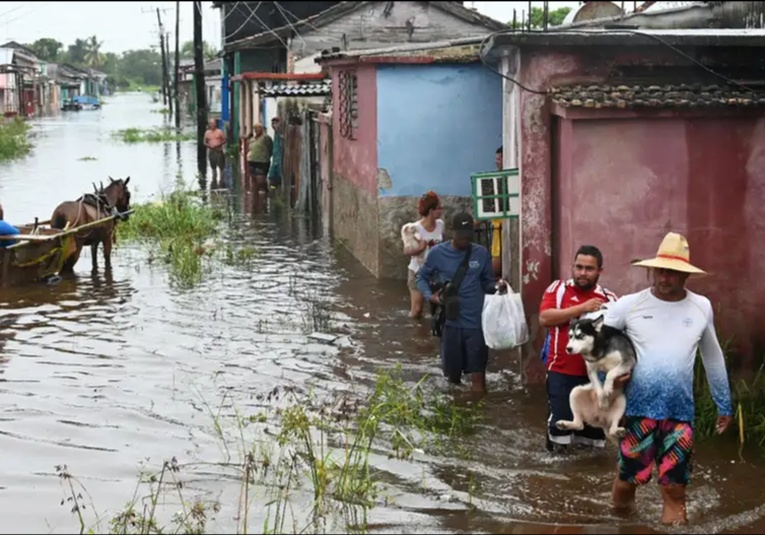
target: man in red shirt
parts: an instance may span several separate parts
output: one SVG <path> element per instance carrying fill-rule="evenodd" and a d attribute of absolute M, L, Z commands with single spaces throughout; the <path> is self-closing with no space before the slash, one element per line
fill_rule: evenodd
<path fill-rule="evenodd" d="M 548 428 L 546 444 L 549 452 L 564 449 L 571 444 L 582 444 L 601 448 L 605 446 L 605 435 L 602 429 L 587 426 L 581 431 L 568 431 L 557 429 L 555 421 L 573 419 L 569 401 L 570 392 L 575 387 L 589 382 L 584 360 L 581 355 L 567 355 L 569 321 L 582 315 L 600 310 L 604 303 L 616 301 L 616 295 L 599 285 L 598 281 L 603 269 L 603 255 L 597 247 L 586 245 L 579 248 L 574 258 L 573 279 L 555 281 L 545 291 L 540 307 L 540 325 L 549 329 L 547 363 Z"/>

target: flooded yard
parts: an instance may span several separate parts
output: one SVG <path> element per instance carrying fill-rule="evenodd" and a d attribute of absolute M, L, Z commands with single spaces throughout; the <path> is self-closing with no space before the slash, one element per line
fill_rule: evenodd
<path fill-rule="evenodd" d="M 433 400 L 445 395 L 461 408 L 469 405 L 465 392 L 449 390 L 439 374 L 437 344 L 424 320 L 420 325 L 407 319 L 408 295 L 405 284 L 373 279 L 359 264 L 317 232 L 308 220 L 291 216 L 277 206 L 265 213 L 253 213 L 253 200 L 235 187 L 230 193 L 208 192 L 205 199 L 227 215 L 226 240 L 255 251 L 248 263 L 215 263 L 191 289 L 174 285 L 164 264 L 154 261 L 144 245 L 119 242 L 112 256 L 112 270 L 90 273 L 90 250 L 84 250 L 72 279 L 3 290 L 0 294 L 0 513 L 3 533 L 70 533 L 81 529 L 75 500 L 86 526 L 109 532 L 109 521 L 133 500 L 141 469 L 159 473 L 168 461 L 167 482 L 180 481 L 154 500 L 139 501 L 152 492 L 148 484 L 138 488 L 139 509 L 156 507 L 163 525 L 172 523 L 172 515 L 197 502 L 205 504 L 206 532 L 229 533 L 244 529 L 243 509 L 248 509 L 247 531 L 302 531 L 306 524 L 293 525 L 291 514 L 303 519 L 316 501 L 315 487 L 308 481 L 279 496 L 291 506 L 283 525 L 265 505 L 272 498 L 277 480 L 255 481 L 245 489 L 252 504 L 242 507 L 243 471 L 251 463 L 263 468 L 268 453 L 248 459 L 255 443 L 276 445 L 287 408 L 311 408 L 310 400 L 365 399 L 381 372 L 399 367 L 408 392 L 427 373 L 423 389 Z M 380 483 L 365 520 L 344 518 L 340 530 L 387 533 L 659 533 L 660 498 L 655 483 L 639 492 L 637 516 L 626 521 L 613 516 L 608 505 L 616 451 L 553 458 L 544 450 L 545 398 L 542 387 L 521 385 L 517 364 L 504 355 L 493 355 L 487 380 L 490 393 L 483 405 L 464 411 L 481 416 L 472 432 L 445 442 L 438 449 L 413 448 L 407 460 L 388 456 L 395 442 L 381 433 L 368 454 L 370 477 Z M 157 127 L 165 119 L 147 94 L 112 96 L 103 108 L 34 121 L 34 153 L 0 169 L 0 198 L 8 221 L 18 223 L 47 218 L 58 203 L 92 190 L 92 183 L 130 175 L 133 204 L 149 201 L 172 189 L 178 175 L 193 184 L 196 167 L 194 142 L 127 144 L 113 138 L 113 130 Z M 691 533 L 756 533 L 765 528 L 761 484 L 765 466 L 752 452 L 739 453 L 733 440 L 726 444 L 701 442 L 689 497 Z M 338 336 L 332 345 L 310 336 L 315 330 Z M 346 450 L 341 436 L 329 440 L 340 458 Z"/>

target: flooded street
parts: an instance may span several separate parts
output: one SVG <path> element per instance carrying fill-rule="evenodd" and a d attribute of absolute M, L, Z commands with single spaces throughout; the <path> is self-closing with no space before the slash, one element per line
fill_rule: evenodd
<path fill-rule="evenodd" d="M 132 499 L 142 466 L 156 470 L 167 460 L 177 458 L 186 496 L 220 501 L 220 510 L 206 527 L 211 533 L 235 532 L 240 484 L 222 465 L 228 458 L 216 417 L 257 414 L 265 408 L 263 397 L 277 385 L 322 393 L 371 387 L 378 370 L 401 364 L 406 380 L 414 382 L 430 372 L 430 387 L 447 391 L 438 371 L 438 349 L 426 320 L 419 325 L 407 320 L 408 294 L 405 283 L 375 280 L 344 252 L 313 232 L 308 222 L 277 210 L 252 216 L 251 200 L 237 192 L 209 196 L 232 216 L 228 239 L 254 248 L 255 256 L 248 265 L 222 265 L 191 290 L 174 289 L 163 265 L 151 262 L 143 246 L 118 242 L 111 272 L 90 273 L 90 249 L 83 251 L 73 279 L 4 290 L 0 294 L 0 514 L 3 533 L 69 533 L 80 530 L 55 468 L 64 464 L 91 494 L 84 514 L 89 528 L 96 512 L 110 517 Z M 389 459 L 384 451 L 374 451 L 370 461 L 384 483 L 384 491 L 368 518 L 371 533 L 659 533 L 660 497 L 655 482 L 638 492 L 638 516 L 625 521 L 610 513 L 610 491 L 616 452 L 558 458 L 544 451 L 545 397 L 541 387 L 521 385 L 517 364 L 504 356 L 493 356 L 487 377 L 489 391 L 479 432 L 463 444 L 473 455 L 417 456 L 408 462 Z M 0 197 L 8 222 L 19 223 L 48 218 L 56 204 L 93 190 L 91 182 L 129 176 L 133 203 L 145 202 L 172 188 L 178 174 L 193 184 L 196 166 L 194 142 L 125 144 L 111 136 L 116 129 L 157 127 L 164 119 L 147 93 L 112 96 L 103 108 L 34 121 L 35 148 L 31 156 L 0 168 Z M 765 528 L 765 508 L 760 482 L 765 475 L 765 465 L 750 452 L 741 457 L 732 441 L 729 447 L 700 443 L 689 499 L 691 533 L 758 533 Z M 330 346 L 306 336 L 317 327 L 306 304 L 319 297 L 333 316 L 328 330 L 341 337 Z M 263 531 L 263 500 L 254 501 L 250 532 Z"/>

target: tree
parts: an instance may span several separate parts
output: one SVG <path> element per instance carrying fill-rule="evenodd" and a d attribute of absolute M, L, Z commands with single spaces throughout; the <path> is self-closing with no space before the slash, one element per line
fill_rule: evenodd
<path fill-rule="evenodd" d="M 58 61 L 64 46 L 60 41 L 50 38 L 42 38 L 27 46 L 33 50 L 39 59 L 49 62 L 54 62 Z"/>
<path fill-rule="evenodd" d="M 103 56 L 100 51 L 103 42 L 97 40 L 97 36 L 93 34 L 86 42 L 86 50 L 84 60 L 87 65 L 92 68 L 98 67 L 102 64 Z"/>
<path fill-rule="evenodd" d="M 194 57 L 194 45 L 193 41 L 186 41 L 181 45 L 180 52 L 180 57 L 186 59 L 190 59 Z M 218 51 L 211 45 L 206 41 L 203 42 L 204 56 L 206 60 L 214 59 L 217 55 Z"/>
<path fill-rule="evenodd" d="M 561 7 L 554 10 L 548 10 L 548 27 L 561 25 L 572 8 L 568 7 Z M 540 7 L 531 7 L 531 29 L 540 29 L 544 28 L 544 10 Z M 515 29 L 521 29 L 526 27 L 528 21 L 522 21 L 518 19 L 516 21 Z M 507 23 L 512 26 L 512 20 Z"/>
<path fill-rule="evenodd" d="M 86 57 L 88 53 L 88 42 L 85 40 L 77 38 L 74 44 L 69 45 L 67 52 L 67 60 L 72 63 L 78 65 L 84 65 L 86 62 Z"/>

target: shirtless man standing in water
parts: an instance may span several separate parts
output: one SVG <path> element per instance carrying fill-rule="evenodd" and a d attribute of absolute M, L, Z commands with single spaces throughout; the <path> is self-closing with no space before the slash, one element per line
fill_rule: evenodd
<path fill-rule="evenodd" d="M 217 170 L 220 169 L 222 180 L 225 163 L 225 155 L 223 151 L 223 146 L 226 142 L 226 134 L 217 126 L 217 122 L 213 117 L 209 121 L 209 125 L 204 137 L 204 143 L 208 150 L 208 158 L 212 171 L 212 182 L 211 186 L 214 190 L 217 179 Z"/>

